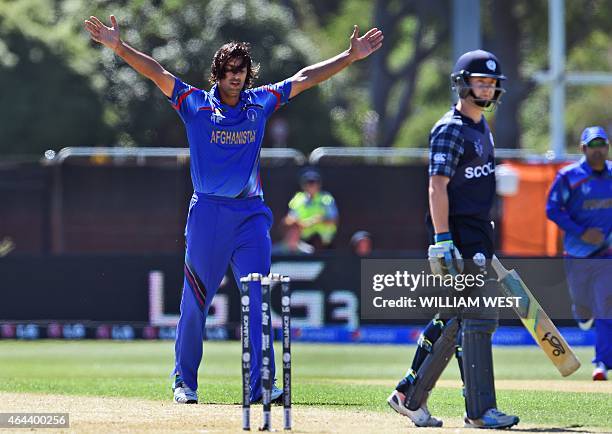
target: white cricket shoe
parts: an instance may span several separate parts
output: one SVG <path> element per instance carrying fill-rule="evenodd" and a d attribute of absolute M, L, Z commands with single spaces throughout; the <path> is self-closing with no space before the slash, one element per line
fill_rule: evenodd
<path fill-rule="evenodd" d="M 589 319 L 581 320 L 577 321 L 579 328 L 584 331 L 587 331 L 591 329 L 594 322 L 594 318 L 587 318 Z"/>
<path fill-rule="evenodd" d="M 608 370 L 606 366 L 603 362 L 598 362 L 593 372 L 592 377 L 593 381 L 606 381 L 607 379 L 607 374 Z"/>
<path fill-rule="evenodd" d="M 180 377 L 177 377 L 174 383 L 173 388 L 174 398 L 174 402 L 180 404 L 198 404 L 198 397 L 197 393 L 189 388 Z"/>
<path fill-rule="evenodd" d="M 409 418 L 417 427 L 440 427 L 443 425 L 443 421 L 432 416 L 428 409 L 426 404 L 423 404 L 419 409 L 412 411 L 405 406 L 405 395 L 397 390 L 394 390 L 387 400 L 390 407 L 398 413 Z"/>
<path fill-rule="evenodd" d="M 271 403 L 282 403 L 283 390 L 279 388 L 278 388 L 275 383 L 271 391 Z M 259 403 L 263 402 L 261 396 L 259 399 L 255 401 L 251 401 L 252 404 Z"/>
<path fill-rule="evenodd" d="M 494 408 L 489 408 L 479 419 L 469 419 L 466 414 L 464 417 L 464 427 L 469 428 L 497 429 L 504 428 L 509 428 L 519 423 L 519 416 L 508 415 Z"/>

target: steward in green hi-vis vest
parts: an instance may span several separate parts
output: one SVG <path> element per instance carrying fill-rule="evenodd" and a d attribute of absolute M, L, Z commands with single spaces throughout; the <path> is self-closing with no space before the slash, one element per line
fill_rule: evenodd
<path fill-rule="evenodd" d="M 289 216 L 294 218 L 302 228 L 301 239 L 308 242 L 318 235 L 324 247 L 329 245 L 332 241 L 336 233 L 338 213 L 334 198 L 330 193 L 323 191 L 318 191 L 312 196 L 306 192 L 300 191 L 293 197 L 289 203 Z"/>

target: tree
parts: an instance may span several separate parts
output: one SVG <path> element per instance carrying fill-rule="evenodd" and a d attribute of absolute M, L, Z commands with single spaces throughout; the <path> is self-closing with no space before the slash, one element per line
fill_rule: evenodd
<path fill-rule="evenodd" d="M 104 104 L 92 84 L 93 68 L 77 60 L 87 51 L 87 41 L 75 38 L 65 20 L 61 2 L 40 0 L 21 0 L 17 2 L 0 1 L 0 80 L 3 85 L 0 108 L 0 116 L 3 120 L 0 124 L 0 152 L 4 154 L 26 154 L 40 157 L 45 149 L 69 146 L 89 145 L 107 142 L 112 136 L 112 132 L 104 120 Z"/>
<path fill-rule="evenodd" d="M 508 90 L 495 117 L 496 145 L 507 148 L 526 147 L 542 151 L 549 147 L 548 126 L 548 86 L 537 86 L 532 77 L 533 72 L 546 70 L 548 66 L 548 3 L 543 1 L 536 2 L 524 0 L 510 2 L 495 0 L 485 0 L 482 5 L 485 34 L 485 47 L 490 47 L 498 56 L 508 80 L 505 86 Z M 610 41 L 612 10 L 612 4 L 604 0 L 575 0 L 565 2 L 567 70 L 611 70 L 611 61 L 601 54 L 606 52 Z M 574 144 L 583 126 L 609 119 L 608 105 L 609 89 L 568 88 L 566 142 Z M 596 111 L 592 110 L 595 105 L 601 108 Z"/>
<path fill-rule="evenodd" d="M 83 0 L 0 0 L 0 76 L 4 86 L 2 110 L 4 117 L 12 122 L 1 122 L 2 151 L 40 155 L 45 149 L 84 145 L 187 146 L 183 125 L 163 96 L 152 83 L 140 76 L 111 52 L 90 41 L 83 29 L 83 20 L 94 14 L 107 21 L 111 12 L 119 18 L 125 40 L 139 50 L 152 55 L 169 70 L 196 87 L 209 88 L 208 73 L 214 52 L 224 43 L 233 39 L 251 42 L 255 59 L 261 63 L 261 76 L 256 85 L 288 78 L 304 66 L 322 58 L 310 35 L 298 29 L 289 8 L 264 0 L 228 1 L 176 0 L 172 1 L 142 0 L 131 2 L 116 0 L 93 3 Z M 314 147 L 329 143 L 331 138 L 329 115 L 317 88 L 303 94 L 279 113 L 290 125 L 289 146 L 308 151 Z M 270 143 L 271 135 L 267 134 L 264 146 Z"/>
<path fill-rule="evenodd" d="M 489 48 L 500 60 L 503 72 L 507 79 L 503 84 L 507 92 L 502 98 L 495 115 L 495 128 L 496 146 L 503 148 L 518 148 L 520 144 L 521 133 L 520 112 L 521 104 L 534 87 L 536 83 L 532 80 L 523 78 L 520 71 L 522 55 L 520 42 L 525 38 L 525 30 L 521 25 L 526 19 L 527 10 L 516 2 L 491 1 L 491 8 L 484 7 L 485 11 L 489 10 L 491 14 L 483 13 L 485 20 L 491 26 L 486 26 L 484 46 Z"/>
<path fill-rule="evenodd" d="M 387 36 L 378 58 L 371 66 L 370 94 L 373 108 L 379 117 L 379 145 L 387 147 L 393 144 L 403 123 L 412 114 L 414 98 L 423 63 L 434 54 L 438 54 L 448 35 L 448 23 L 439 12 L 448 6 L 448 2 L 441 0 L 415 1 L 409 2 L 386 0 L 376 0 L 374 7 L 374 22 L 381 27 Z M 409 54 L 399 61 L 393 59 L 399 47 L 409 50 Z"/>
<path fill-rule="evenodd" d="M 344 42 L 342 30 L 353 24 L 359 24 L 361 28 L 373 26 L 383 29 L 385 38 L 382 48 L 365 61 L 366 67 L 355 68 L 333 80 L 330 87 L 329 98 L 334 107 L 332 111 L 333 129 L 335 136 L 346 145 L 355 146 L 373 144 L 377 146 L 422 146 L 435 116 L 439 116 L 449 100 L 448 79 L 448 19 L 440 11 L 449 7 L 449 0 L 418 1 L 378 0 L 374 2 L 366 0 L 344 0 L 333 18 L 325 17 L 319 21 L 327 24 L 323 33 L 322 46 L 337 50 L 345 48 L 334 42 Z M 374 138 L 369 138 L 374 126 L 378 127 Z"/>

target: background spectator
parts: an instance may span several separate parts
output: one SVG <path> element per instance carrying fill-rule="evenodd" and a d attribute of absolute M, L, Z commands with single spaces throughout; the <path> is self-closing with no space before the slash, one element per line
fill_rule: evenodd
<path fill-rule="evenodd" d="M 372 252 L 373 245 L 371 235 L 368 231 L 359 231 L 354 233 L 350 241 L 350 246 L 352 253 L 358 256 L 363 257 L 369 256 Z"/>
<path fill-rule="evenodd" d="M 330 193 L 321 190 L 322 184 L 321 174 L 314 169 L 306 169 L 299 178 L 302 191 L 296 193 L 289 203 L 289 212 L 285 219 L 285 225 L 290 226 L 296 224 L 301 228 L 301 239 L 314 246 L 318 250 L 332 247 L 332 243 L 337 231 L 338 212 L 334 198 Z"/>
<path fill-rule="evenodd" d="M 296 223 L 294 223 L 285 227 L 285 233 L 283 239 L 279 242 L 273 245 L 272 250 L 272 255 L 309 255 L 314 253 L 315 249 L 313 246 L 301 240 L 301 227 Z"/>

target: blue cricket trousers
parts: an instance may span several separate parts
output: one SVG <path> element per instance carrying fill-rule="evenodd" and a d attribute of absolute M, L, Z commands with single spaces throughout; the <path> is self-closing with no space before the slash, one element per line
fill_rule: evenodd
<path fill-rule="evenodd" d="M 585 316 L 591 316 L 595 319 L 594 323 L 596 339 L 595 348 L 595 356 L 593 363 L 603 362 L 608 368 L 612 370 L 612 256 L 601 256 L 587 259 L 566 257 L 565 262 L 568 283 L 573 304 L 573 311 L 576 318 L 586 319 Z"/>
<path fill-rule="evenodd" d="M 195 391 L 198 387 L 197 373 L 203 352 L 203 337 L 207 315 L 212 301 L 229 265 L 231 265 L 235 280 L 240 288 L 240 278 L 250 273 L 269 274 L 271 262 L 271 240 L 269 234 L 273 219 L 271 211 L 259 197 L 237 199 L 206 195 L 196 192 L 191 199 L 185 232 L 186 240 L 186 250 L 184 270 L 184 281 L 175 346 L 175 373 L 179 373 L 188 387 Z M 257 282 L 251 284 L 250 308 L 251 380 L 251 400 L 258 400 L 261 396 L 261 357 L 262 335 L 261 304 L 261 285 Z M 275 374 L 274 353 L 272 348 L 272 374 Z"/>

